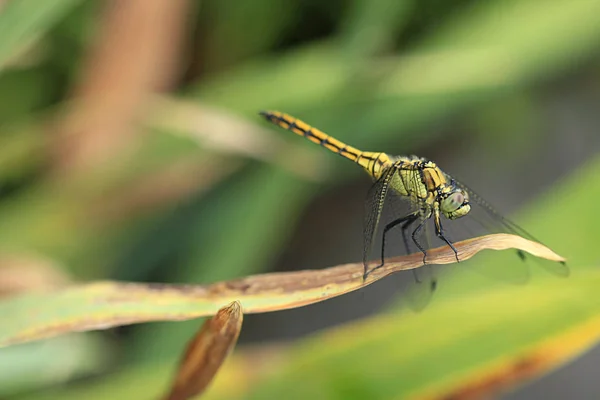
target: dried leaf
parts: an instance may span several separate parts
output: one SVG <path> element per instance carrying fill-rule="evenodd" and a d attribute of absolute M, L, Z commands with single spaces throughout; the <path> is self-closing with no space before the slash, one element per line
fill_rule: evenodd
<path fill-rule="evenodd" d="M 83 331 L 151 321 L 184 320 L 213 315 L 224 305 L 238 300 L 241 304 L 245 313 L 260 313 L 294 308 L 322 301 L 359 289 L 395 272 L 417 268 L 423 266 L 423 257 L 421 253 L 387 259 L 385 266 L 373 272 L 363 281 L 363 263 L 346 264 L 321 270 L 308 270 L 293 272 L 261 274 L 205 286 L 197 285 L 127 283 L 106 281 L 73 286 L 60 291 L 19 296 L 0 303 L 0 347 L 74 331 Z M 522 250 L 538 257 L 558 262 L 566 260 L 543 245 L 511 234 L 495 234 L 475 238 L 455 243 L 460 259 L 465 261 L 484 249 L 503 250 L 511 248 Z M 456 264 L 455 254 L 445 245 L 428 251 L 428 264 Z M 379 262 L 371 262 L 374 267 Z"/>
<path fill-rule="evenodd" d="M 216 315 L 205 322 L 198 333 L 189 344 L 181 361 L 174 383 L 169 394 L 164 398 L 168 400 L 183 400 L 191 398 L 202 393 L 211 382 L 222 364 L 235 345 L 241 329 L 243 318 L 240 302 L 233 302 L 219 310 Z"/>

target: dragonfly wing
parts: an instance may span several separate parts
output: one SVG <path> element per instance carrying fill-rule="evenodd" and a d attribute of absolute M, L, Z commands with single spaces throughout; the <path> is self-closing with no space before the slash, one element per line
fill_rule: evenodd
<path fill-rule="evenodd" d="M 367 267 L 369 258 L 377 260 L 421 251 L 413 240 L 413 233 L 421 222 L 426 222 L 419 235 L 414 237 L 422 247 L 428 248 L 429 239 L 427 233 L 429 221 L 424 221 L 421 216 L 419 203 L 416 199 L 401 195 L 390 185 L 391 179 L 401 179 L 398 169 L 392 168 L 374 184 L 369 192 L 366 204 L 364 255 L 365 267 Z M 426 267 L 413 270 L 411 274 L 400 274 L 399 281 L 405 289 L 404 299 L 411 310 L 420 311 L 429 305 L 436 282 L 431 266 Z M 406 186 L 417 187 L 418 174 L 413 174 Z"/>
<path fill-rule="evenodd" d="M 363 237 L 364 237 L 363 250 L 363 260 L 365 277 L 368 271 L 368 263 L 373 247 L 373 243 L 379 224 L 384 207 L 385 199 L 389 189 L 390 182 L 395 172 L 394 168 L 390 168 L 373 184 L 368 192 L 365 204 L 365 217 Z"/>
<path fill-rule="evenodd" d="M 366 268 L 370 260 L 380 260 L 382 256 L 389 257 L 408 254 L 416 248 L 412 242 L 410 226 L 412 221 L 418 220 L 417 216 L 418 208 L 412 203 L 408 197 L 399 195 L 390 184 L 397 174 L 398 170 L 392 167 L 382 175 L 380 179 L 373 184 L 368 194 L 365 208 L 364 238 L 363 259 Z M 387 230 L 385 237 L 386 241 L 385 254 L 383 254 L 384 244 L 384 234 Z M 406 236 L 399 237 L 401 232 L 406 232 Z M 396 246 L 395 243 L 405 243 L 401 246 Z M 395 252 L 400 247 L 404 252 Z"/>
<path fill-rule="evenodd" d="M 449 224 L 459 223 L 466 227 L 470 227 L 469 232 L 469 237 L 492 233 L 511 233 L 539 243 L 543 243 L 523 228 L 511 220 L 496 211 L 495 207 L 469 187 L 462 183 L 455 180 L 456 184 L 461 188 L 468 193 L 471 205 L 471 210 L 467 216 L 453 221 L 449 221 Z M 536 257 L 526 255 L 523 251 L 517 251 L 517 255 L 520 260 L 533 260 L 545 269 L 553 274 L 561 276 L 569 276 L 569 268 L 563 263 L 559 263 L 545 260 L 544 262 Z"/>

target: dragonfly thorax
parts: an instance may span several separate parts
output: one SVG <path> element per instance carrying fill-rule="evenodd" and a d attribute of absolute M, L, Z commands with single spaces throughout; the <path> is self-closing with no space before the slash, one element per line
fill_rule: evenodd
<path fill-rule="evenodd" d="M 455 181 L 441 170 L 435 163 L 429 160 L 415 156 L 409 157 L 396 157 L 392 166 L 396 171 L 391 180 L 391 188 L 401 195 L 408 196 L 414 202 L 418 203 L 421 209 L 421 214 L 428 218 L 432 212 L 439 212 L 452 221 L 468 214 L 471 208 L 468 193 L 456 185 Z"/>

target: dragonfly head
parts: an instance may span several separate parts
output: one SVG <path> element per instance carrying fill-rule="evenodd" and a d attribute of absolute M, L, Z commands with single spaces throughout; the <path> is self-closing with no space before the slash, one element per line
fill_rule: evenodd
<path fill-rule="evenodd" d="M 467 192 L 462 189 L 452 185 L 450 190 L 443 194 L 440 203 L 440 209 L 446 218 L 451 220 L 459 218 L 469 213 L 471 207 L 469 203 L 469 197 Z"/>

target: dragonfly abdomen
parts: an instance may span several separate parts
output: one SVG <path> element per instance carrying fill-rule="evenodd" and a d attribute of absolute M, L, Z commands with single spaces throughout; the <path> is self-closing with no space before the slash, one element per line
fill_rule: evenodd
<path fill-rule="evenodd" d="M 391 163 L 389 156 L 387 154 L 379 152 L 363 152 L 326 134 L 320 130 L 309 125 L 302 121 L 287 114 L 276 111 L 264 111 L 259 114 L 264 116 L 267 120 L 283 128 L 291 131 L 306 138 L 312 142 L 324 147 L 333 152 L 362 166 L 371 175 L 376 179 L 380 177 L 382 172 L 387 165 Z"/>

